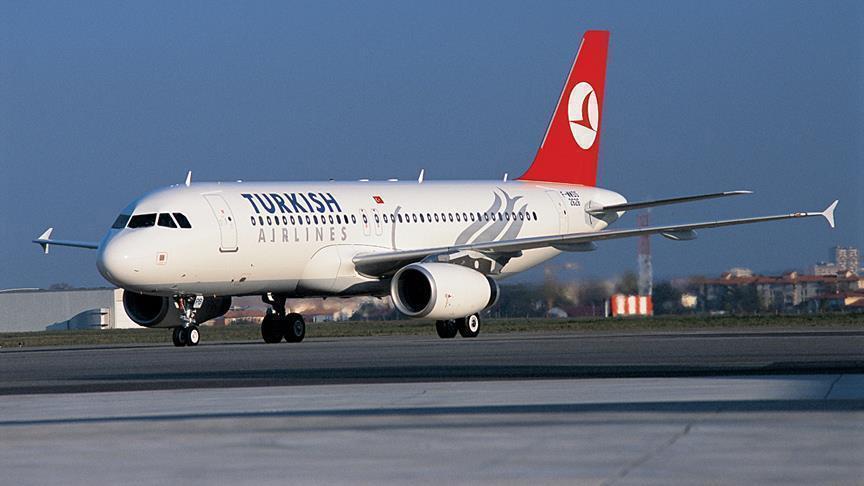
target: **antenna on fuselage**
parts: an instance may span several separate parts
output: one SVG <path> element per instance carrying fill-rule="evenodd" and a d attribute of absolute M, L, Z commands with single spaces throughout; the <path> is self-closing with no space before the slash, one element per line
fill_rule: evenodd
<path fill-rule="evenodd" d="M 507 182 L 509 173 L 505 172 L 503 178 L 503 182 Z"/>
<path fill-rule="evenodd" d="M 426 169 L 421 169 L 418 179 L 418 184 L 422 184 L 424 180 L 425 170 Z"/>
<path fill-rule="evenodd" d="M 190 186 L 191 182 L 192 175 L 192 171 L 190 169 L 187 173 L 185 181 L 185 186 L 188 187 Z"/>

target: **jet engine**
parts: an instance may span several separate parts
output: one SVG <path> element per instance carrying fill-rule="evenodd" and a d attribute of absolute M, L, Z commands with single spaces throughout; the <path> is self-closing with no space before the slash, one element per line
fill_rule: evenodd
<path fill-rule="evenodd" d="M 134 322 L 144 327 L 169 328 L 183 326 L 184 322 L 181 318 L 182 313 L 174 304 L 173 300 L 167 297 L 142 294 L 123 290 L 123 302 L 126 313 Z M 195 317 L 196 323 L 200 324 L 208 320 L 223 316 L 230 309 L 232 297 L 205 297 L 202 306 L 198 309 Z"/>
<path fill-rule="evenodd" d="M 494 280 L 470 268 L 448 263 L 416 263 L 405 266 L 394 275 L 391 282 L 391 296 L 396 307 L 404 314 L 413 318 L 429 318 L 439 320 L 462 318 L 481 311 L 495 304 L 499 295 L 499 286 Z"/>

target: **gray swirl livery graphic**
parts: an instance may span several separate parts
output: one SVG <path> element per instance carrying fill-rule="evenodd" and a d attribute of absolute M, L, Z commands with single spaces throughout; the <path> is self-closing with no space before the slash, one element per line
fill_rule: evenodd
<path fill-rule="evenodd" d="M 511 239 L 517 237 L 522 227 L 524 221 L 517 218 L 498 218 L 491 222 L 483 220 L 476 221 L 467 227 L 457 238 L 454 244 L 459 245 L 474 242 L 496 241 L 500 239 Z M 492 214 L 513 214 L 516 203 L 522 196 L 512 197 L 500 188 L 496 188 L 503 195 L 504 205 L 503 212 L 499 213 L 502 208 L 502 197 L 495 193 L 493 202 L 486 212 Z M 527 208 L 527 204 L 520 206 L 520 212 Z M 487 225 L 486 229 L 477 235 Z"/>

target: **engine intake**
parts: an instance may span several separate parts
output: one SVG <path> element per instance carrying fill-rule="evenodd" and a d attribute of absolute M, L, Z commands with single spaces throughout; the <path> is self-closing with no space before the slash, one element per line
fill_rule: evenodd
<path fill-rule="evenodd" d="M 438 320 L 461 318 L 481 311 L 495 304 L 499 295 L 499 288 L 497 282 L 481 273 L 467 267 L 446 263 L 416 263 L 408 265 L 397 272 L 391 282 L 391 298 L 399 311 L 412 318 L 430 318 Z"/>
<path fill-rule="evenodd" d="M 168 297 L 149 295 L 123 290 L 123 302 L 125 311 L 132 321 L 144 327 L 159 328 L 170 328 L 182 326 L 184 322 L 181 318 L 181 313 Z M 202 305 L 196 313 L 196 322 L 200 324 L 208 320 L 223 316 L 230 309 L 232 297 L 205 297 Z"/>

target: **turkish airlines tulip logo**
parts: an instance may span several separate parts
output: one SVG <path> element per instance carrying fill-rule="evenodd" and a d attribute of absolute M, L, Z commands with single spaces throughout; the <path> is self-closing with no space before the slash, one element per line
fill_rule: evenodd
<path fill-rule="evenodd" d="M 599 116 L 598 103 L 596 94 L 592 86 L 586 82 L 580 82 L 574 86 L 570 93 L 568 104 L 568 116 L 570 129 L 575 141 L 581 148 L 586 150 L 592 147 L 596 139 Z"/>

